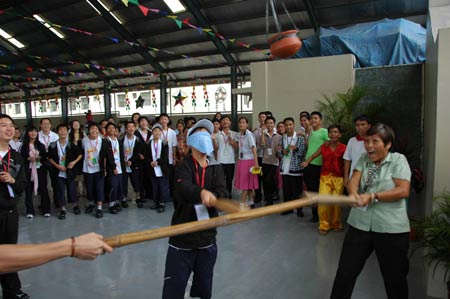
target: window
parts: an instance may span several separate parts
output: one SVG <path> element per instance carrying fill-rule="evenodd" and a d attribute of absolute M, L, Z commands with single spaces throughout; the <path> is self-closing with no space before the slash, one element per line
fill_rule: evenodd
<path fill-rule="evenodd" d="M 2 104 L 1 107 L 1 112 L 2 114 L 6 114 L 6 105 Z"/>
<path fill-rule="evenodd" d="M 20 103 L 16 103 L 14 107 L 14 114 L 21 114 L 21 105 Z"/>
<path fill-rule="evenodd" d="M 150 92 L 141 92 L 140 96 L 144 99 L 144 106 L 149 106 L 151 105 Z"/>
<path fill-rule="evenodd" d="M 132 93 L 132 98 L 135 99 L 137 99 L 137 93 L 135 92 Z"/>
<path fill-rule="evenodd" d="M 57 106 L 55 101 L 51 101 L 50 104 L 51 112 L 57 112 L 58 110 L 58 106 Z"/>
<path fill-rule="evenodd" d="M 117 94 L 117 106 L 120 108 L 124 108 L 126 106 L 125 99 L 125 94 Z"/>
<path fill-rule="evenodd" d="M 73 98 L 75 99 L 71 99 L 69 100 L 70 104 L 70 110 L 73 111 L 77 110 L 78 106 L 77 108 L 77 99 Z"/>
<path fill-rule="evenodd" d="M 80 97 L 81 105 L 81 109 L 85 110 L 89 110 L 89 102 L 87 97 Z"/>

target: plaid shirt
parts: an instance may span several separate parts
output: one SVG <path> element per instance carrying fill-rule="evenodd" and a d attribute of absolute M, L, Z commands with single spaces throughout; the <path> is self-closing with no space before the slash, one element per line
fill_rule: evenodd
<path fill-rule="evenodd" d="M 306 145 L 305 140 L 303 136 L 297 136 L 296 146 L 297 148 L 292 153 L 290 161 L 289 169 L 289 173 L 296 174 L 302 174 L 303 169 L 300 164 L 305 161 L 306 147 Z M 288 146 L 287 141 L 287 136 L 288 135 L 284 134 L 280 144 L 282 149 L 281 151 L 278 151 L 278 154 L 281 159 L 280 163 L 280 167 L 281 173 L 284 168 L 283 161 L 283 154 L 282 150 L 285 148 Z"/>

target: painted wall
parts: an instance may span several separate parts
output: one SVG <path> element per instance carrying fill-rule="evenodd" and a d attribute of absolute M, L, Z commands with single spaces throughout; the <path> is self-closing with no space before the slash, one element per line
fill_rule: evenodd
<path fill-rule="evenodd" d="M 270 110 L 278 121 L 288 116 L 294 117 L 297 123 L 299 113 L 304 110 L 311 111 L 316 110 L 316 100 L 323 100 L 323 94 L 331 95 L 338 92 L 345 92 L 354 85 L 354 79 L 355 75 L 353 67 L 354 63 L 354 59 L 353 55 L 338 55 L 340 56 L 320 57 L 251 63 L 251 78 L 253 93 L 253 123 L 258 124 L 258 112 Z"/>
<path fill-rule="evenodd" d="M 449 190 L 450 160 L 447 155 L 450 151 L 450 136 L 448 133 L 448 114 L 450 110 L 450 85 L 447 83 L 450 82 L 450 27 L 449 17 L 450 13 L 450 1 L 429 1 L 430 8 L 427 25 L 427 60 L 425 70 L 425 94 L 424 117 L 424 165 L 426 173 L 426 212 L 429 213 L 435 208 L 432 199 L 433 195 L 440 193 L 445 189 Z M 427 295 L 436 298 L 447 298 L 447 292 L 445 284 L 442 278 L 444 273 L 440 267 L 433 276 L 431 266 L 429 270 L 427 289 Z"/>

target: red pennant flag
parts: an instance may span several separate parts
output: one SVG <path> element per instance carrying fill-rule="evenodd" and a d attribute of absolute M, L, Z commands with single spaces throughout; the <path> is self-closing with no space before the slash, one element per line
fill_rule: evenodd
<path fill-rule="evenodd" d="M 147 16 L 149 9 L 146 7 L 142 5 L 139 5 L 139 7 L 144 16 Z"/>
<path fill-rule="evenodd" d="M 187 25 L 189 25 L 189 17 L 186 18 L 181 22 Z"/>
<path fill-rule="evenodd" d="M 28 67 L 25 69 L 29 72 L 32 72 L 34 70 L 30 67 Z"/>

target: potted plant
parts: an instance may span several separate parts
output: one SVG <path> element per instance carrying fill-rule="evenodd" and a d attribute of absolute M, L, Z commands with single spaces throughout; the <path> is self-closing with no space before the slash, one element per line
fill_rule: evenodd
<path fill-rule="evenodd" d="M 414 252 L 419 248 L 423 249 L 423 256 L 429 265 L 433 267 L 433 277 L 439 264 L 444 270 L 444 279 L 447 283 L 448 297 L 450 299 L 450 238 L 450 192 L 446 191 L 435 197 L 438 207 L 430 216 L 414 219 L 411 223 L 412 228 L 415 229 L 419 237 L 417 242 L 414 247 Z"/>

